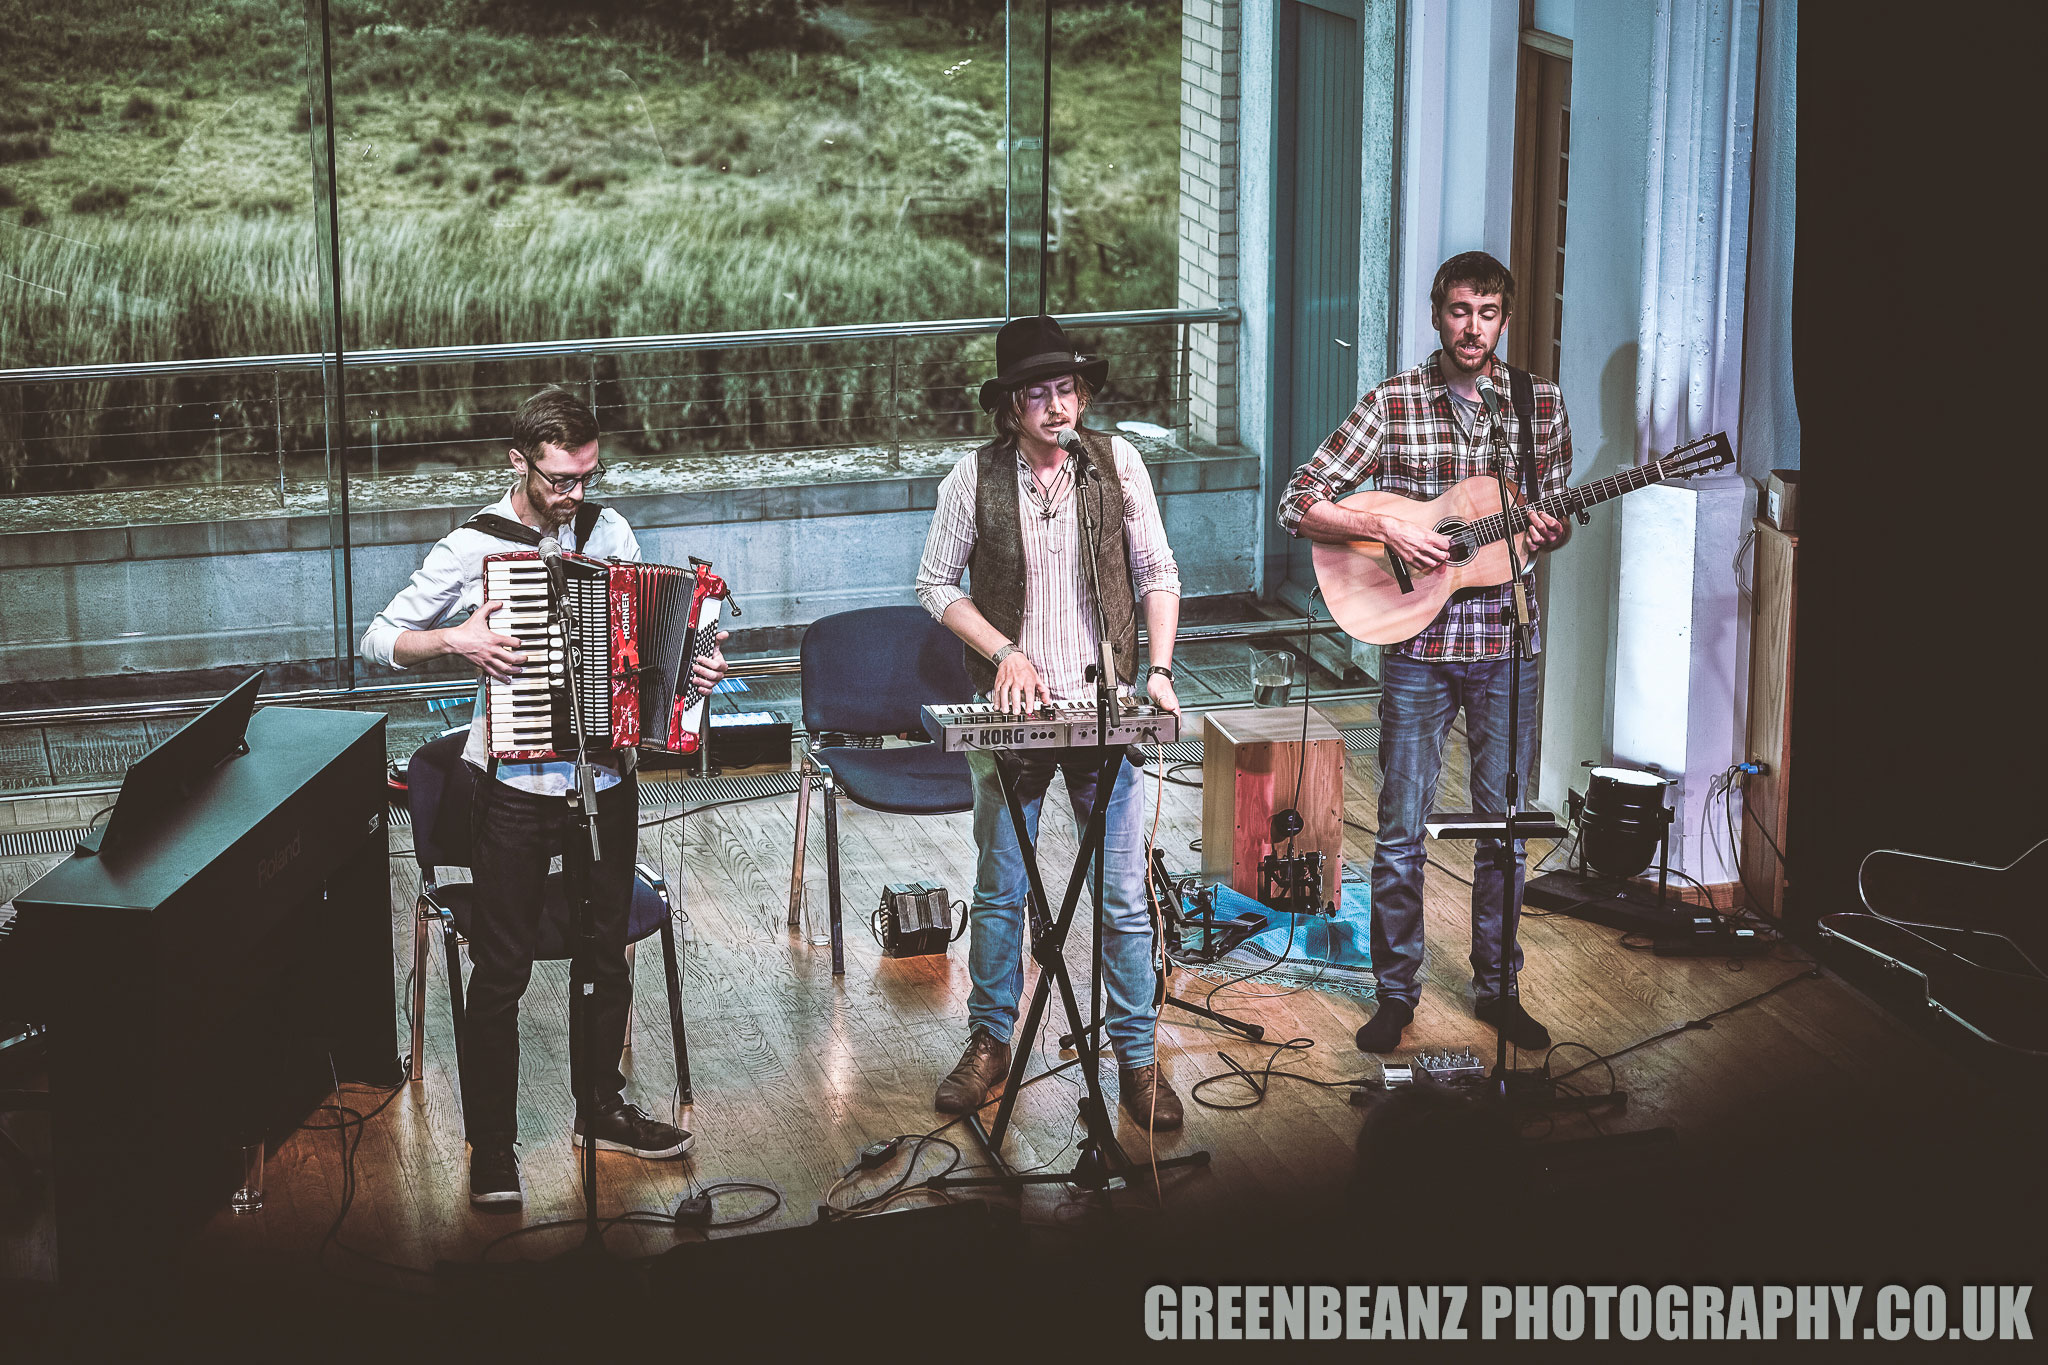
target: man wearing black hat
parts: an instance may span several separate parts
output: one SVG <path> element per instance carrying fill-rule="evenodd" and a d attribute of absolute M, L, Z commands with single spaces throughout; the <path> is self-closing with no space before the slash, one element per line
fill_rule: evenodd
<path fill-rule="evenodd" d="M 1042 316 L 1013 320 L 997 334 L 998 375 L 981 386 L 980 403 L 995 420 L 998 437 L 961 461 L 942 482 L 916 585 L 921 604 L 966 643 L 969 676 L 999 710 L 1021 713 L 1045 703 L 1093 699 L 1087 668 L 1100 657 L 1095 594 L 1083 554 L 1093 554 L 1110 651 L 1122 686 L 1138 679 L 1136 609 L 1143 602 L 1150 656 L 1143 689 L 1155 705 L 1178 713 L 1171 663 L 1179 610 L 1179 579 L 1146 470 L 1128 441 L 1079 426 L 1091 397 L 1106 377 L 1107 361 L 1076 352 L 1055 320 Z M 1025 870 L 991 754 L 971 753 L 978 866 L 971 907 L 969 1042 L 959 1063 L 937 1088 L 935 1107 L 955 1114 L 980 1107 L 1009 1068 L 1023 974 Z M 1154 1063 L 1153 934 L 1145 896 L 1145 830 L 1141 777 L 1126 761 L 1108 793 L 1101 924 L 1108 1039 L 1119 1060 L 1121 1102 L 1137 1121 L 1157 1130 L 1181 1126 L 1183 1105 Z M 1094 810 L 1099 760 L 1067 749 L 1017 752 L 1012 770 L 1034 840 L 1043 798 L 1055 770 L 1063 771 L 1077 822 Z M 1076 503 L 1086 500 L 1098 537 L 1089 545 Z M 1081 449 L 1071 457 L 1058 440 L 1071 429 Z M 971 572 L 969 591 L 959 588 L 963 569 Z"/>

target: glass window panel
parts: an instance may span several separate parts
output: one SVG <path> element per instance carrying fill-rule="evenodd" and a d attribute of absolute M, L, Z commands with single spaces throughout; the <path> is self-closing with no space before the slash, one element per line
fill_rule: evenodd
<path fill-rule="evenodd" d="M 1052 254 L 1050 296 L 1055 314 L 1176 306 L 1182 91 L 1182 6 L 1178 0 L 1063 0 L 1053 8 L 1052 142 L 1057 248 Z"/>
<path fill-rule="evenodd" d="M 707 332 L 991 314 L 1001 306 L 1002 29 L 999 5 L 865 6 L 827 16 L 796 0 L 652 6 L 591 0 L 547 6 L 440 0 L 389 0 L 336 31 L 335 89 L 343 149 L 340 199 L 354 345 L 368 348 Z"/>
<path fill-rule="evenodd" d="M 0 87 L 0 369 L 165 361 L 311 351 L 319 337 L 307 74 L 308 33 L 300 5 L 79 0 L 63 5 L 0 4 L 9 53 Z M 89 489 L 141 489 L 276 481 L 279 400 L 308 392 L 307 376 L 264 373 L 92 385 L 0 384 L 0 493 L 15 495 Z M 286 435 L 295 450 L 307 433 L 296 425 Z"/>

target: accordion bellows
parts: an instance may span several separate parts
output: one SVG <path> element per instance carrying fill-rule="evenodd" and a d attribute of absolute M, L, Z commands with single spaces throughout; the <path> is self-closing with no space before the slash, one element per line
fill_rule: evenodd
<path fill-rule="evenodd" d="M 720 611 L 730 592 L 706 562 L 693 560 L 691 568 L 597 560 L 573 553 L 560 555 L 564 579 L 561 614 L 551 614 L 546 566 L 536 551 L 488 555 L 483 562 L 485 599 L 506 604 L 491 625 L 518 640 L 528 659 L 522 674 L 508 681 L 489 680 L 486 689 L 486 733 L 491 756 L 516 762 L 574 757 L 577 745 L 576 715 L 571 709 L 571 680 L 587 743 L 592 750 L 642 748 L 693 754 L 704 741 L 707 697 L 690 683 L 690 663 L 715 651 Z"/>

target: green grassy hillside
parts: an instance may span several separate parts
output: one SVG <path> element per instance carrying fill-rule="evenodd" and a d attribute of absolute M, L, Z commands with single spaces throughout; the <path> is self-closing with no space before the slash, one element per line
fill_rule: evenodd
<path fill-rule="evenodd" d="M 829 10 L 790 46 L 733 55 L 593 31 L 544 35 L 395 23 L 402 6 L 339 5 L 334 56 L 335 139 L 348 345 L 363 348 L 789 326 L 1002 313 L 1002 36 L 979 4 L 872 0 Z M 318 263 L 308 39 L 297 5 L 170 0 L 141 5 L 79 0 L 63 9 L 0 0 L 0 24 L 26 58 L 0 70 L 0 367 L 317 350 L 323 290 Z M 1125 3 L 1061 8 L 1055 31 L 1054 179 L 1066 213 L 1050 289 L 1058 311 L 1172 305 L 1178 142 L 1178 7 Z M 178 454 L 179 405 L 235 406 L 250 453 L 275 448 L 277 424 L 219 385 L 136 387 L 118 420 L 89 411 L 112 397 L 0 390 L 0 482 L 71 486 L 121 478 L 117 456 Z M 690 422 L 642 421 L 651 449 L 803 444 L 875 435 L 848 422 L 847 387 L 754 373 L 732 360 L 667 357 L 664 394 L 690 394 Z M 388 414 L 414 440 L 454 439 L 496 400 L 437 374 Z M 912 421 L 960 408 L 962 387 L 897 400 Z M 764 423 L 741 409 L 766 402 L 790 415 Z"/>

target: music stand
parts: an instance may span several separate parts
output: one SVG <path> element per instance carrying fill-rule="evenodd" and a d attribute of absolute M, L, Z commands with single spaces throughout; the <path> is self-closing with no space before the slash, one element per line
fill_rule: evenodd
<path fill-rule="evenodd" d="M 119 796 L 105 824 L 77 841 L 76 856 L 104 855 L 111 859 L 142 839 L 148 830 L 226 760 L 249 752 L 245 732 L 265 671 L 260 669 L 135 762 L 125 774 Z"/>

